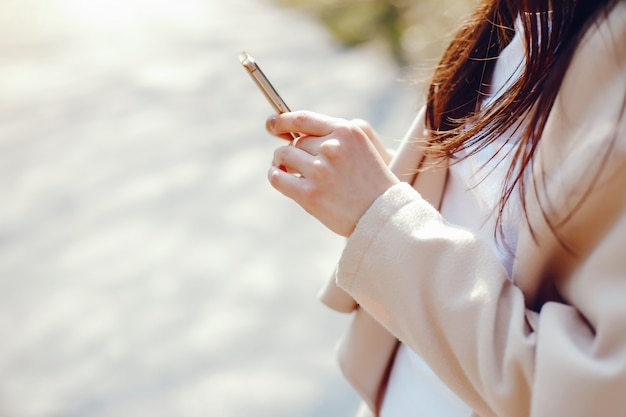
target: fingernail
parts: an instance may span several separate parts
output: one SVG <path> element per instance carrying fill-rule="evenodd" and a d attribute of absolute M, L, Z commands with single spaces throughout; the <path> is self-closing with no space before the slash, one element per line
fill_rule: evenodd
<path fill-rule="evenodd" d="M 268 119 L 268 128 L 273 131 L 276 123 L 277 116 L 275 114 Z"/>

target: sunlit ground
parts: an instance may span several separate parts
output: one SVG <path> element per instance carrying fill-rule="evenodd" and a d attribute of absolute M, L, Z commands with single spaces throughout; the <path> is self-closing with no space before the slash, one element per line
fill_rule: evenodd
<path fill-rule="evenodd" d="M 346 51 L 336 46 L 322 28 L 302 15 L 255 0 L 11 0 L 0 2 L 0 376 L 0 417 L 97 416 L 217 416 L 221 417 L 344 416 L 353 412 L 357 400 L 338 373 L 332 349 L 348 318 L 329 311 L 316 300 L 316 291 L 331 272 L 343 242 L 270 187 L 265 177 L 277 139 L 269 137 L 262 127 L 271 110 L 238 64 L 237 55 L 243 48 L 255 55 L 292 107 L 310 109 L 345 117 L 369 117 L 391 142 L 405 130 L 414 110 L 414 94 L 397 82 L 395 68 L 374 48 Z"/>

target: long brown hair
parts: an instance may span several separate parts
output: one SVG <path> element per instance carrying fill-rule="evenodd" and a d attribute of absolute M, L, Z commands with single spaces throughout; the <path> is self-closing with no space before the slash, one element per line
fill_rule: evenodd
<path fill-rule="evenodd" d="M 531 163 L 571 58 L 587 27 L 599 19 L 602 12 L 607 12 L 618 0 L 482 0 L 473 14 L 460 29 L 444 54 L 435 72 L 428 91 L 426 115 L 426 122 L 434 140 L 429 150 L 443 156 L 450 157 L 460 150 L 466 150 L 465 157 L 471 156 L 498 138 L 518 122 L 525 121 L 504 184 L 499 204 L 496 233 L 502 238 L 502 215 L 505 205 L 515 190 L 519 190 L 525 214 L 524 197 L 525 192 L 524 173 Z M 514 22 L 519 14 L 522 21 L 526 48 L 526 62 L 521 77 L 510 86 L 504 94 L 487 106 L 482 107 L 496 59 L 515 35 Z"/>

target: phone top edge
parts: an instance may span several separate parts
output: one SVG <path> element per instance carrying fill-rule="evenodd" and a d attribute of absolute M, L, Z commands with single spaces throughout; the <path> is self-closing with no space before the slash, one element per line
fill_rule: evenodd
<path fill-rule="evenodd" d="M 257 66 L 255 61 L 246 51 L 243 52 L 239 54 L 239 58 L 241 63 L 247 70 L 252 71 L 256 70 Z"/>
<path fill-rule="evenodd" d="M 275 111 L 280 114 L 283 113 L 290 112 L 290 109 L 280 96 L 256 62 L 246 51 L 239 54 L 239 58 L 242 65 L 249 73 L 252 78 Z M 295 134 L 291 134 L 294 139 L 296 138 Z"/>

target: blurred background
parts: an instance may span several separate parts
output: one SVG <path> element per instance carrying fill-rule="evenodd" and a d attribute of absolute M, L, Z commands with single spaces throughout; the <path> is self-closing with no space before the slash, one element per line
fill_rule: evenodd
<path fill-rule="evenodd" d="M 300 417 L 353 415 L 358 401 L 336 368 L 333 347 L 350 318 L 328 310 L 316 299 L 317 290 L 331 274 L 343 242 L 270 187 L 265 178 L 275 147 L 283 143 L 264 132 L 264 120 L 272 111 L 239 64 L 238 53 L 245 49 L 255 57 L 291 107 L 346 117 L 368 118 L 392 147 L 402 137 L 422 99 L 421 85 L 409 82 L 431 69 L 452 29 L 471 6 L 471 0 L 418 0 L 284 1 L 239 0 L 0 0 L 0 417 L 153 416 Z"/>

